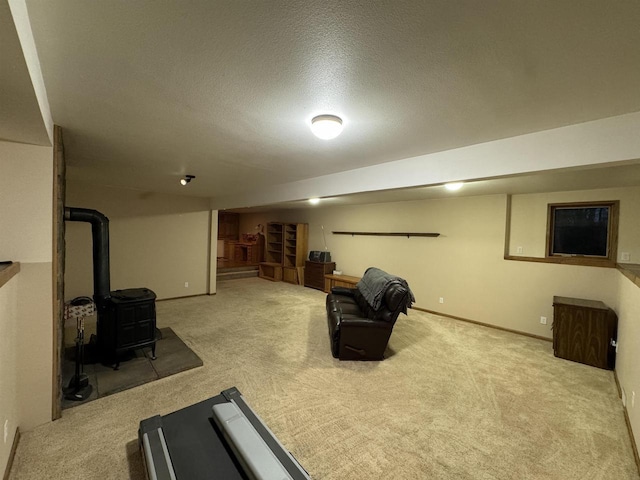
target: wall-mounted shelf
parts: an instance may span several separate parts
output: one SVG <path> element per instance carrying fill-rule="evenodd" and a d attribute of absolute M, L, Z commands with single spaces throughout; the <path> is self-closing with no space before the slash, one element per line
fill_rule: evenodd
<path fill-rule="evenodd" d="M 441 233 L 431 233 L 409 232 L 361 232 L 339 231 L 334 231 L 331 233 L 338 235 L 349 235 L 353 236 L 357 235 L 364 236 L 391 236 L 412 237 L 438 237 Z"/>

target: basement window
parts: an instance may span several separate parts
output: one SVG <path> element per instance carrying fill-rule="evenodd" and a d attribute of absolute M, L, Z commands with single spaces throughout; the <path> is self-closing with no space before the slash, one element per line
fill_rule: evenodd
<path fill-rule="evenodd" d="M 591 265 L 611 262 L 615 264 L 617 253 L 618 219 L 619 201 L 605 201 L 603 202 L 588 202 L 553 204 L 548 204 L 547 236 L 546 255 L 548 259 L 556 260 L 560 263 Z"/>

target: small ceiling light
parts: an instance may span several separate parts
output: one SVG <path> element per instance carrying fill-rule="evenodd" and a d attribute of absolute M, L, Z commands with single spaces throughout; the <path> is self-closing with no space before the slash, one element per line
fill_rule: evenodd
<path fill-rule="evenodd" d="M 318 198 L 311 198 L 308 200 L 311 205 L 317 205 L 320 201 L 320 199 Z"/>
<path fill-rule="evenodd" d="M 311 121 L 311 131 L 319 138 L 326 140 L 332 139 L 338 136 L 342 132 L 343 126 L 342 118 L 332 115 L 321 115 L 314 117 Z"/>
<path fill-rule="evenodd" d="M 463 187 L 464 182 L 455 182 L 453 183 L 449 183 L 445 184 L 445 188 L 450 191 L 456 191 Z"/>
<path fill-rule="evenodd" d="M 180 181 L 181 185 L 185 186 L 186 185 L 191 182 L 191 180 L 195 178 L 195 176 L 193 175 L 185 175 Z"/>

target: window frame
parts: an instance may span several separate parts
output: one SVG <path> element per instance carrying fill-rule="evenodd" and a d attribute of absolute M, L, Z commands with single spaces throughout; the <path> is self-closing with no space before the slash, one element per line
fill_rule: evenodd
<path fill-rule="evenodd" d="M 577 202 L 557 203 L 549 203 L 547 209 L 547 224 L 545 254 L 545 260 L 554 263 L 563 263 L 576 265 L 597 266 L 615 266 L 617 258 L 618 228 L 619 222 L 619 200 L 611 200 L 609 201 Z M 573 208 L 601 208 L 608 206 L 609 210 L 607 232 L 607 256 L 573 255 L 552 254 L 555 213 L 556 209 Z"/>

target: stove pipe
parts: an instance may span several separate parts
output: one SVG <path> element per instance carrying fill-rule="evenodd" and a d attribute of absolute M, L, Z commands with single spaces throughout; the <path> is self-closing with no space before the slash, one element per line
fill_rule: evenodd
<path fill-rule="evenodd" d="M 99 308 L 104 306 L 106 302 L 110 297 L 110 276 L 109 253 L 109 230 L 108 225 L 109 221 L 107 217 L 98 211 L 89 209 L 70 207 L 65 207 L 64 212 L 65 221 L 74 221 L 87 222 L 91 223 L 93 243 L 93 267 L 94 289 L 94 300 Z"/>

